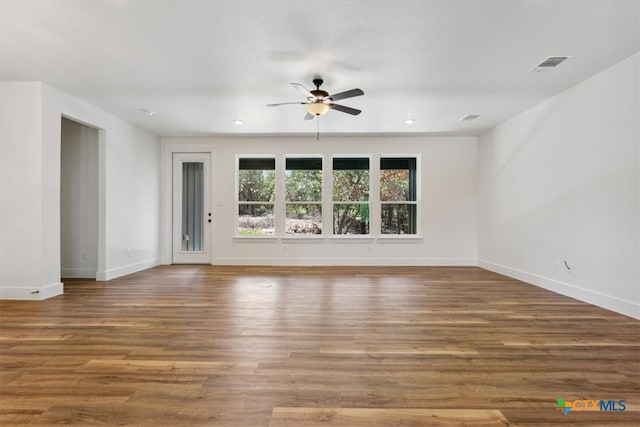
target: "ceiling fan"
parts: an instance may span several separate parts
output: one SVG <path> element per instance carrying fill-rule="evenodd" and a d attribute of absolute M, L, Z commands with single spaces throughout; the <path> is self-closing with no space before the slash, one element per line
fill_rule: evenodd
<path fill-rule="evenodd" d="M 361 114 L 361 110 L 333 103 L 334 101 L 364 95 L 364 92 L 358 88 L 330 95 L 327 91 L 321 90 L 320 87 L 323 83 L 323 79 L 319 78 L 315 78 L 312 83 L 316 86 L 316 90 L 310 90 L 300 83 L 290 83 L 291 86 L 301 92 L 306 98 L 307 102 L 287 102 L 283 103 L 267 104 L 269 107 L 293 104 L 298 104 L 307 105 L 307 113 L 303 120 L 311 120 L 315 117 L 325 114 L 331 109 L 353 115 Z"/>

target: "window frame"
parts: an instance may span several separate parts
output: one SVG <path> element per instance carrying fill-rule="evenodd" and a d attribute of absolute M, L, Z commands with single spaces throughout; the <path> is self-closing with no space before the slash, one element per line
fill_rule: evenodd
<path fill-rule="evenodd" d="M 277 239 L 278 235 L 278 214 L 277 210 L 278 194 L 278 163 L 277 156 L 272 154 L 236 154 L 235 159 L 235 170 L 234 197 L 235 201 L 234 222 L 234 238 L 241 239 Z M 273 160 L 274 164 L 274 196 L 274 201 L 241 201 L 239 197 L 240 171 L 240 165 L 241 159 L 265 159 Z M 241 204 L 248 205 L 271 205 L 274 219 L 274 230 L 273 234 L 255 235 L 243 235 L 239 234 L 239 208 Z"/>
<path fill-rule="evenodd" d="M 329 239 L 333 241 L 372 242 L 377 241 L 382 243 L 422 240 L 422 163 L 420 154 L 410 153 L 374 154 L 348 153 L 315 154 L 235 154 L 235 174 L 234 193 L 235 205 L 233 238 L 245 241 L 253 240 L 268 241 L 314 241 Z M 316 201 L 287 201 L 286 184 L 287 159 L 300 159 L 303 158 L 316 158 L 321 160 L 322 190 L 321 194 L 322 200 Z M 335 201 L 333 192 L 334 168 L 334 159 L 362 159 L 368 161 L 368 201 Z M 415 159 L 415 201 L 381 201 L 381 175 L 383 159 L 395 159 L 393 158 Z M 241 159 L 263 159 L 272 161 L 274 165 L 274 201 L 239 201 L 240 169 Z M 302 204 L 319 205 L 322 210 L 322 234 L 286 234 L 287 205 Z M 271 205 L 274 219 L 274 234 L 243 235 L 239 234 L 239 213 L 241 204 Z M 334 234 L 334 207 L 341 204 L 367 205 L 369 210 L 368 227 L 368 234 Z M 388 204 L 397 205 L 415 205 L 415 234 L 382 234 L 382 207 Z"/>
<path fill-rule="evenodd" d="M 374 183 L 373 177 L 374 171 L 372 166 L 374 165 L 373 159 L 375 155 L 369 154 L 360 154 L 341 153 L 337 154 L 333 154 L 329 163 L 329 172 L 327 175 L 327 182 L 329 197 L 326 202 L 330 205 L 330 213 L 329 220 L 331 237 L 335 239 L 349 239 L 370 240 L 376 236 L 372 233 L 373 227 L 372 221 L 374 213 Z M 338 201 L 334 200 L 333 183 L 334 175 L 334 163 L 335 159 L 351 159 L 349 158 L 367 159 L 369 176 L 368 179 L 368 199 L 366 202 L 356 201 Z M 368 205 L 369 215 L 368 233 L 364 234 L 338 234 L 334 232 L 334 208 L 336 204 L 341 204 Z"/>
<path fill-rule="evenodd" d="M 421 219 L 422 215 L 421 202 L 421 175 L 422 163 L 420 154 L 404 153 L 396 153 L 392 154 L 380 154 L 377 158 L 377 173 L 378 177 L 377 181 L 378 187 L 376 190 L 377 203 L 380 210 L 376 213 L 377 217 L 377 238 L 381 240 L 399 240 L 422 239 L 422 234 Z M 415 168 L 415 201 L 381 201 L 381 185 L 382 159 L 399 159 L 401 158 L 405 159 L 414 158 L 416 163 Z M 415 233 L 411 234 L 388 234 L 382 233 L 382 206 L 387 205 L 404 205 L 414 205 L 416 210 L 415 217 Z"/>
<path fill-rule="evenodd" d="M 282 233 L 280 238 L 284 239 L 311 240 L 324 239 L 326 236 L 326 221 L 325 196 L 326 166 L 324 155 L 320 154 L 284 154 L 282 164 L 282 181 L 281 202 L 278 204 L 282 205 L 282 219 L 276 223 L 282 223 Z M 322 200 L 314 201 L 288 201 L 287 196 L 286 180 L 287 176 L 287 159 L 319 159 L 321 163 L 321 180 L 320 184 L 321 188 L 320 194 Z M 321 234 L 287 234 L 286 226 L 287 214 L 287 205 L 319 205 L 321 210 L 322 217 L 321 230 Z"/>

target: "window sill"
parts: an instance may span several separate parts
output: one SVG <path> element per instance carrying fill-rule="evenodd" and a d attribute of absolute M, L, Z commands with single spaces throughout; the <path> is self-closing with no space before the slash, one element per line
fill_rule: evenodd
<path fill-rule="evenodd" d="M 378 236 L 376 239 L 378 243 L 422 243 L 424 240 L 422 236 L 416 235 L 386 235 L 382 236 Z"/>
<path fill-rule="evenodd" d="M 320 235 L 302 235 L 298 236 L 292 235 L 287 235 L 280 238 L 281 241 L 289 243 L 304 242 L 317 242 L 326 240 L 326 236 Z"/>
<path fill-rule="evenodd" d="M 367 235 L 359 236 L 361 235 L 344 235 L 342 236 L 333 236 L 328 239 L 332 242 L 349 243 L 372 243 L 376 240 L 374 237 Z"/>
<path fill-rule="evenodd" d="M 275 236 L 233 236 L 233 242 L 252 243 L 258 242 L 265 243 L 277 243 L 279 240 L 279 238 Z"/>
<path fill-rule="evenodd" d="M 304 235 L 298 236 L 289 235 L 285 236 L 233 236 L 233 241 L 239 243 L 254 243 L 258 242 L 265 243 L 275 243 L 279 242 L 294 243 L 305 243 L 313 242 L 318 243 L 327 241 L 341 243 L 407 243 L 421 243 L 425 240 L 422 236 L 414 235 L 389 235 L 375 237 L 367 235 L 342 235 L 338 236 L 334 235 L 330 236 L 312 236 Z"/>

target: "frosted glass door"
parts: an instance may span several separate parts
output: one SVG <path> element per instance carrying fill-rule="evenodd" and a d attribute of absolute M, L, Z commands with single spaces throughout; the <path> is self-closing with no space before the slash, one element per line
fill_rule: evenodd
<path fill-rule="evenodd" d="M 181 250 L 187 252 L 200 252 L 204 250 L 203 231 L 204 226 L 203 205 L 203 162 L 182 162 L 182 241 Z"/>
<path fill-rule="evenodd" d="M 209 248 L 210 226 L 212 221 L 212 217 L 209 205 L 210 183 L 209 159 L 210 155 L 206 153 L 174 153 L 173 166 L 173 263 L 210 263 L 211 258 Z"/>

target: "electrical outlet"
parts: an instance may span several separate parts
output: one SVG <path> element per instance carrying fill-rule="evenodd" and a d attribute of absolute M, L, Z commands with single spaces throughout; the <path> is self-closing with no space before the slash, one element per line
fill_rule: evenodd
<path fill-rule="evenodd" d="M 126 251 L 127 257 L 131 257 L 131 249 L 127 249 L 127 253 Z"/>

